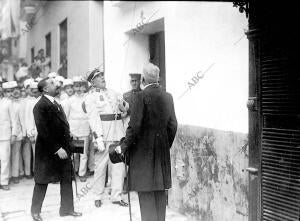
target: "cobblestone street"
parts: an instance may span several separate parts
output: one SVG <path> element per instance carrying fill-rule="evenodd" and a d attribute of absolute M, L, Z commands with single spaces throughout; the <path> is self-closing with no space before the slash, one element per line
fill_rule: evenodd
<path fill-rule="evenodd" d="M 59 211 L 60 198 L 59 191 L 59 184 L 50 184 L 48 188 L 43 206 L 41 215 L 44 220 L 75 220 L 79 221 L 86 220 L 90 221 L 95 220 L 107 220 L 112 221 L 129 220 L 129 216 L 128 207 L 121 207 L 110 202 L 108 194 L 103 202 L 103 206 L 101 208 L 97 208 L 94 206 L 93 195 L 91 191 L 89 192 L 78 200 L 74 197 L 75 206 L 75 210 L 83 213 L 83 216 L 79 218 L 65 217 L 59 217 L 58 211 Z M 10 191 L 6 191 L 0 190 L 0 212 L 2 213 L 2 217 L 0 217 L 0 221 L 24 221 L 31 220 L 30 210 L 34 181 L 24 179 L 18 184 L 14 184 L 10 185 L 11 189 Z M 136 193 L 131 193 L 133 221 L 137 221 L 140 220 L 140 215 L 138 199 Z M 188 219 L 182 215 L 167 208 L 167 221 L 187 221 Z M 82 183 L 78 180 L 78 190 L 85 186 L 86 182 Z M 93 178 L 90 178 L 86 181 L 91 183 Z M 124 195 L 124 200 L 127 199 L 127 195 Z M 73 181 L 73 187 L 75 193 L 75 186 Z"/>

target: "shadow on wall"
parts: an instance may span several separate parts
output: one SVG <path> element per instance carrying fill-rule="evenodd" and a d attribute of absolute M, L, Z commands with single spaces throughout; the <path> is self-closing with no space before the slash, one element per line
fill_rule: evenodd
<path fill-rule="evenodd" d="M 171 151 L 172 169 L 172 188 L 169 192 L 169 202 L 170 206 L 177 209 L 181 212 L 190 216 L 192 220 L 211 221 L 244 221 L 248 220 L 248 175 L 245 169 L 248 165 L 248 140 L 246 134 L 232 132 L 228 132 L 205 128 L 189 126 L 179 126 L 177 134 Z"/>

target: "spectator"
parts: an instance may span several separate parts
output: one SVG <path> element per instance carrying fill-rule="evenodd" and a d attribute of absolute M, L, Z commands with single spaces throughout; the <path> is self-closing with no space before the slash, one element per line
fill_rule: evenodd
<path fill-rule="evenodd" d="M 21 82 L 23 82 L 28 75 L 28 68 L 27 63 L 22 63 L 21 66 L 15 74 L 15 77 L 16 81 Z"/>
<path fill-rule="evenodd" d="M 10 63 L 8 59 L 4 59 L 1 64 L 1 72 L 0 76 L 1 76 L 3 80 L 8 81 L 13 81 L 14 79 L 13 71 L 13 67 L 11 63 Z"/>
<path fill-rule="evenodd" d="M 34 61 L 28 70 L 30 76 L 34 79 L 40 76 L 41 70 L 41 69 L 38 64 L 38 58 L 37 55 L 34 59 Z"/>
<path fill-rule="evenodd" d="M 58 73 L 59 75 L 65 77 L 63 78 L 67 78 L 67 58 L 64 58 L 62 61 L 61 67 L 58 69 Z"/>

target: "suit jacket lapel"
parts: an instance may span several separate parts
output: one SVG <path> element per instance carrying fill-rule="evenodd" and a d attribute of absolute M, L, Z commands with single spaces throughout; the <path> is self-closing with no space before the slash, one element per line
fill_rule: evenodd
<path fill-rule="evenodd" d="M 44 96 L 42 98 L 48 103 L 49 107 L 57 118 L 58 118 L 68 126 L 69 126 L 69 125 L 64 112 L 63 110 L 61 111 L 58 110 L 56 106 L 56 105 L 53 104 L 49 99 Z"/>

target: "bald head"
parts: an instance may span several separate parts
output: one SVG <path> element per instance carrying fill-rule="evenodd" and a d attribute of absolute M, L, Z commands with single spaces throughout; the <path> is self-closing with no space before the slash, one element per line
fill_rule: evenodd
<path fill-rule="evenodd" d="M 155 65 L 151 63 L 146 64 L 143 68 L 143 76 L 142 76 L 146 84 L 157 83 L 158 83 L 159 79 L 159 71 L 160 71 L 158 67 Z"/>

